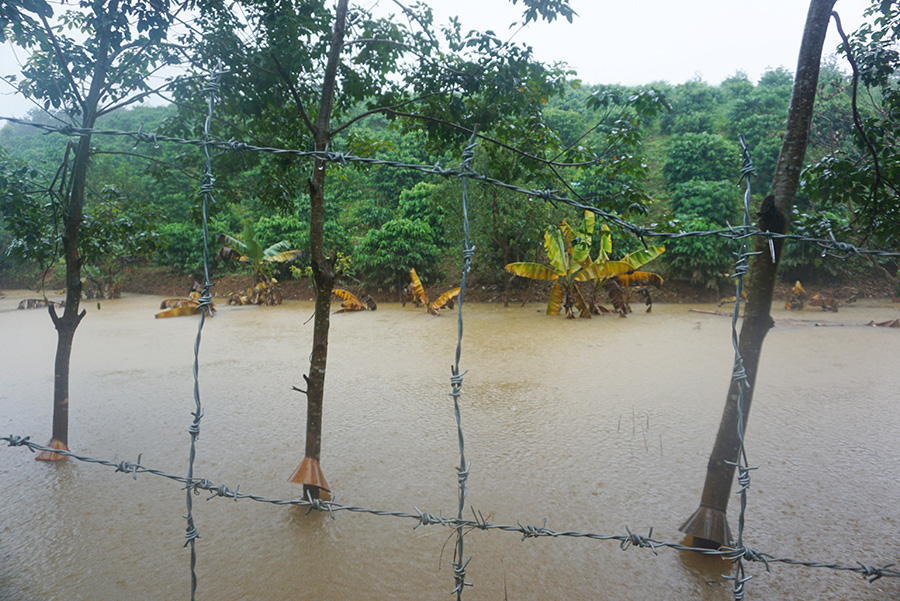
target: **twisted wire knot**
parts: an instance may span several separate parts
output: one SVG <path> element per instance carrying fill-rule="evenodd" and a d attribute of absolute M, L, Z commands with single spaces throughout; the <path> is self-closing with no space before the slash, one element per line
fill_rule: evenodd
<path fill-rule="evenodd" d="M 454 575 L 456 586 L 451 593 L 452 594 L 460 592 L 466 586 L 470 587 L 474 585 L 465 581 L 466 573 L 466 568 L 471 559 L 470 557 L 464 564 L 457 563 L 453 563 L 454 569 Z"/>
<path fill-rule="evenodd" d="M 197 411 L 190 414 L 194 417 L 194 419 L 188 430 L 191 436 L 194 441 L 198 440 L 200 431 L 200 422 L 203 416 L 203 410 L 202 408 Z"/>
<path fill-rule="evenodd" d="M 30 440 L 30 436 L 21 437 L 12 435 L 5 439 L 8 441 L 8 446 L 13 447 L 26 446 L 33 452 L 35 451 L 31 446 Z"/>
<path fill-rule="evenodd" d="M 306 513 L 307 516 L 311 511 L 315 510 L 320 512 L 324 511 L 328 513 L 332 520 L 335 519 L 333 514 L 332 503 L 326 502 L 319 498 L 313 498 L 311 492 L 307 490 L 307 495 L 306 500 L 309 504 L 309 508 Z"/>
<path fill-rule="evenodd" d="M 413 526 L 413 530 L 417 529 L 418 527 L 423 525 L 427 526 L 428 525 L 439 524 L 443 525 L 446 521 L 444 518 L 435 516 L 433 514 L 421 512 L 416 506 L 414 508 L 418 515 L 419 521 L 416 525 Z"/>
<path fill-rule="evenodd" d="M 214 192 L 214 185 L 216 180 L 213 174 L 209 172 L 204 173 L 200 187 L 200 193 L 210 195 Z"/>
<path fill-rule="evenodd" d="M 896 564 L 888 564 L 880 568 L 857 562 L 861 569 L 860 573 L 871 583 L 881 578 L 886 574 L 884 572 Z"/>
<path fill-rule="evenodd" d="M 465 467 L 458 470 L 457 473 L 458 479 L 460 486 L 464 488 L 468 477 L 470 472 L 471 462 L 469 462 Z"/>
<path fill-rule="evenodd" d="M 204 487 L 205 489 L 213 492 L 207 499 L 207 501 L 217 497 L 233 498 L 234 501 L 237 502 L 237 497 L 240 485 L 233 491 L 228 487 L 220 483 L 217 487 Z"/>
<path fill-rule="evenodd" d="M 432 168 L 432 172 L 437 175 L 439 175 L 445 178 L 448 178 L 456 174 L 452 169 L 446 169 L 441 167 L 439 163 L 435 163 L 435 164 Z"/>
<path fill-rule="evenodd" d="M 348 165 L 348 156 L 344 153 L 340 152 L 336 152 L 326 151 L 323 158 L 327 161 L 339 163 L 343 165 Z"/>
<path fill-rule="evenodd" d="M 749 489 L 751 481 L 750 471 L 757 469 L 757 466 L 752 467 L 741 465 L 737 465 L 738 473 L 737 480 L 741 488 L 739 490 L 737 494 L 740 494 Z"/>
<path fill-rule="evenodd" d="M 113 462 L 115 465 L 115 473 L 131 473 L 135 481 L 136 479 L 137 472 L 141 460 L 142 454 L 139 454 L 135 465 L 126 461 L 119 461 L 115 455 Z"/>
<path fill-rule="evenodd" d="M 626 527 L 627 535 L 620 543 L 620 549 L 625 550 L 632 546 L 639 548 L 650 548 L 654 555 L 658 555 L 655 546 L 655 541 L 651 540 L 652 534 L 652 526 L 650 529 L 646 537 L 632 533 L 627 525 Z"/>
<path fill-rule="evenodd" d="M 190 544 L 195 540 L 201 538 L 197 529 L 193 522 L 192 518 L 187 518 L 190 520 L 188 526 L 186 530 L 185 538 L 187 539 L 183 547 L 186 547 Z"/>
<path fill-rule="evenodd" d="M 462 169 L 465 171 L 471 171 L 471 163 L 474 157 L 474 153 L 476 146 L 477 148 L 478 142 L 473 138 L 470 142 L 465 148 L 462 154 Z"/>

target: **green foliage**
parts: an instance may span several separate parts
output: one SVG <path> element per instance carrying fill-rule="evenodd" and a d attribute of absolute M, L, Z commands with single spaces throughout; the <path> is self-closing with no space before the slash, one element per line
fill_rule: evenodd
<path fill-rule="evenodd" d="M 34 262 L 43 269 L 50 265 L 57 257 L 58 249 L 56 206 L 46 197 L 34 196 L 33 191 L 40 188 L 39 182 L 46 186 L 40 172 L 21 161 L 9 158 L 5 151 L 0 147 L 0 239 L 3 264 L 10 268 L 17 262 Z"/>
<path fill-rule="evenodd" d="M 732 249 L 717 236 L 694 236 L 670 240 L 666 246 L 666 253 L 663 259 L 665 266 L 665 273 L 668 278 L 685 280 L 711 288 L 715 288 L 727 279 L 727 274 L 732 271 L 734 260 Z M 673 219 L 667 224 L 670 231 L 678 232 L 691 231 L 710 231 L 720 229 L 718 225 L 698 216 L 689 215 L 681 219 Z"/>
<path fill-rule="evenodd" d="M 358 277 L 370 285 L 386 289 L 403 287 L 409 272 L 413 267 L 424 279 L 434 279 L 438 276 L 441 252 L 436 243 L 433 230 L 425 221 L 397 218 L 384 223 L 380 228 L 370 230 L 360 242 L 357 254 Z"/>
<path fill-rule="evenodd" d="M 737 140 L 739 135 L 744 136 L 757 172 L 757 180 L 765 187 L 771 183 L 781 145 L 790 99 L 793 77 L 787 70 L 780 68 L 773 70 L 768 70 L 761 78 L 758 85 L 751 91 L 745 91 L 741 96 L 736 97 L 726 114 L 726 133 L 730 139 Z"/>
<path fill-rule="evenodd" d="M 700 218 L 720 227 L 730 224 L 734 225 L 740 222 L 742 211 L 742 202 L 743 194 L 738 186 L 732 181 L 727 180 L 717 181 L 706 181 L 693 180 L 676 185 L 669 203 L 671 213 L 679 218 L 686 217 Z"/>
<path fill-rule="evenodd" d="M 847 274 L 850 267 L 849 262 L 822 255 L 815 247 L 792 241 L 788 241 L 781 261 L 783 276 L 787 281 L 796 280 L 811 283 L 821 281 L 823 276 L 834 277 Z M 795 207 L 793 212 L 792 225 L 792 232 L 802 236 L 829 239 L 833 236 L 837 239 L 844 240 L 853 238 L 853 231 L 850 225 L 850 217 L 845 210 L 822 210 L 811 212 Z"/>
<path fill-rule="evenodd" d="M 699 80 L 692 80 L 676 86 L 668 96 L 674 110 L 663 115 L 660 124 L 661 131 L 665 134 L 678 134 L 711 132 L 714 127 L 716 109 L 720 101 L 721 90 Z"/>
<path fill-rule="evenodd" d="M 727 141 L 718 134 L 702 133 L 687 133 L 674 136 L 666 163 L 662 169 L 672 189 L 678 184 L 695 180 L 717 181 L 733 178 L 739 173 L 740 163 L 740 155 L 736 144 Z"/>
<path fill-rule="evenodd" d="M 201 226 L 186 222 L 166 222 L 159 224 L 157 230 L 159 245 L 153 259 L 160 265 L 169 267 L 179 272 L 192 274 L 196 277 L 203 273 L 203 261 L 202 230 Z"/>

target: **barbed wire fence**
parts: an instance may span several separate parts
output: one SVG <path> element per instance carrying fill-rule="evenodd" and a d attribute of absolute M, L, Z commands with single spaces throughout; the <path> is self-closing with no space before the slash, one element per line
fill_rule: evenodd
<path fill-rule="evenodd" d="M 899 252 L 864 248 L 842 241 L 791 234 L 782 234 L 759 230 L 750 224 L 750 179 L 754 172 L 745 143 L 741 138 L 743 161 L 740 181 L 746 182 L 742 225 L 715 230 L 667 232 L 641 226 L 605 210 L 570 199 L 550 189 L 534 190 L 485 176 L 473 170 L 471 165 L 477 143 L 474 134 L 465 148 L 460 169 L 355 156 L 336 152 L 320 152 L 257 146 L 233 140 L 225 141 L 212 139 L 210 129 L 218 88 L 218 73 L 213 73 L 204 89 L 208 107 L 203 139 L 193 140 L 146 133 L 49 125 L 2 117 L 7 121 L 35 127 L 48 132 L 77 137 L 85 134 L 128 137 L 138 143 L 168 143 L 200 147 L 204 151 L 205 167 L 201 186 L 204 280 L 200 302 L 200 321 L 194 345 L 193 382 L 194 411 L 192 417 L 187 475 L 174 474 L 142 464 L 140 453 L 135 462 L 97 458 L 39 445 L 26 436 L 9 435 L 0 437 L 9 447 L 26 448 L 33 452 L 50 451 L 79 461 L 113 468 L 116 473 L 130 474 L 136 481 L 138 474 L 148 474 L 180 483 L 186 492 L 186 547 L 190 547 L 191 600 L 195 599 L 198 583 L 196 568 L 196 541 L 201 538 L 193 517 L 193 497 L 208 492 L 207 502 L 215 498 L 242 499 L 274 505 L 307 507 L 309 511 L 326 512 L 333 520 L 342 511 L 414 521 L 413 530 L 423 526 L 439 526 L 456 531 L 456 548 L 453 562 L 454 586 L 451 592 L 461 601 L 465 588 L 474 585 L 466 580 L 466 568 L 471 560 L 464 557 L 465 529 L 494 530 L 519 534 L 522 538 L 565 537 L 617 542 L 623 551 L 632 548 L 649 549 L 655 556 L 661 548 L 721 557 L 733 562 L 733 596 L 736 601 L 744 600 L 747 577 L 744 562 L 762 562 L 768 571 L 772 563 L 859 574 L 871 583 L 882 578 L 900 578 L 900 570 L 893 564 L 878 566 L 857 561 L 856 565 L 782 557 L 746 547 L 743 537 L 751 471 L 743 438 L 743 422 L 738 423 L 740 446 L 736 463 L 740 503 L 737 539 L 717 550 L 653 538 L 652 526 L 646 536 L 634 533 L 627 525 L 625 534 L 598 533 L 546 528 L 546 520 L 539 526 L 516 521 L 516 525 L 492 523 L 470 506 L 473 518 L 465 518 L 468 476 L 472 464 L 466 459 L 460 402 L 464 371 L 459 371 L 464 328 L 463 309 L 467 277 L 476 251 L 469 238 L 468 207 L 468 182 L 472 180 L 582 211 L 589 211 L 644 241 L 647 237 L 668 240 L 711 235 L 739 244 L 735 266 L 736 298 L 732 315 L 732 338 L 735 354 L 732 378 L 739 384 L 738 415 L 743 415 L 740 405 L 748 386 L 738 347 L 737 321 L 739 317 L 743 279 L 749 268 L 748 239 L 758 237 L 791 240 L 816 247 L 824 255 L 845 258 L 854 255 L 900 259 Z M 203 410 L 200 398 L 199 372 L 201 332 L 212 305 L 209 271 L 209 205 L 213 199 L 215 181 L 210 153 L 212 149 L 234 152 L 259 152 L 320 159 L 332 163 L 380 165 L 462 180 L 463 263 L 462 278 L 458 300 L 458 327 L 455 360 L 451 367 L 451 392 L 461 460 L 457 471 L 459 505 L 456 517 L 445 517 L 414 508 L 410 511 L 367 508 L 314 498 L 276 499 L 240 491 L 240 485 L 232 487 L 194 476 L 194 463 Z"/>

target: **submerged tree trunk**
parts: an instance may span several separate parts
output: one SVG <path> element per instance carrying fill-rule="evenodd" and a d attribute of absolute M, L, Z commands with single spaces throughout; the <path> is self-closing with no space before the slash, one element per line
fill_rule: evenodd
<path fill-rule="evenodd" d="M 66 264 L 66 304 L 62 317 L 57 316 L 54 306 L 50 306 L 50 316 L 59 335 L 54 370 L 54 396 L 52 438 L 47 446 L 55 449 L 68 450 L 69 385 L 70 359 L 75 332 L 86 311 L 78 312 L 82 293 L 81 273 L 82 261 L 80 254 L 80 235 L 87 184 L 87 174 L 90 157 L 91 134 L 81 135 L 77 146 L 72 166 L 71 187 L 64 197 L 63 220 L 64 230 L 62 240 Z M 81 104 L 82 117 L 81 126 L 85 129 L 92 129 L 95 125 L 99 106 L 110 64 L 110 47 L 111 32 L 108 28 L 100 32 L 96 61 L 88 93 Z M 60 454 L 44 451 L 35 456 L 37 460 L 52 461 L 66 458 Z M 113 13 L 117 11 L 118 2 L 111 2 L 107 9 Z M 59 55 L 57 60 L 66 61 L 65 57 Z"/>
<path fill-rule="evenodd" d="M 305 458 L 289 480 L 304 484 L 304 496 L 319 498 L 322 491 L 331 492 L 320 466 L 322 418 L 330 320 L 330 304 L 336 276 L 333 259 L 327 255 L 324 241 L 326 161 L 316 158 L 313 164 L 313 172 L 309 182 L 310 206 L 310 244 L 312 268 L 316 291 L 313 344 L 310 360 L 310 371 L 306 379 L 307 418 Z M 327 151 L 330 140 L 330 118 L 333 106 L 338 63 L 343 47 L 347 14 L 348 0 L 340 0 L 337 7 L 331 47 L 323 81 L 322 96 L 313 132 L 316 152 Z"/>
<path fill-rule="evenodd" d="M 732 380 L 716 440 L 708 463 L 706 480 L 699 509 L 681 526 L 680 531 L 692 536 L 696 545 L 716 547 L 732 542 L 726 514 L 743 432 L 738 433 L 739 421 L 746 430 L 763 342 L 768 330 L 774 325 L 771 312 L 776 273 L 784 241 L 757 238 L 755 250 L 760 252 L 752 259 L 747 303 L 738 346 L 741 355 L 749 389 L 744 394 L 741 416 L 738 411 L 738 383 Z M 758 225 L 761 230 L 782 233 L 787 231 L 804 161 L 817 88 L 822 49 L 831 13 L 835 0 L 811 0 L 803 36 L 783 144 L 774 176 L 770 194 L 761 205 Z"/>

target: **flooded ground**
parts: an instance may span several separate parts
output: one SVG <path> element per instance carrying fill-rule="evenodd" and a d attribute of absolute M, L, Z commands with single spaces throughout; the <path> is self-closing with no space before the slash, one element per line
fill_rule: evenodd
<path fill-rule="evenodd" d="M 652 314 L 570 321 L 543 316 L 538 305 L 510 308 L 467 304 L 464 316 L 462 419 L 470 461 L 469 504 L 492 522 L 607 534 L 648 533 L 658 540 L 682 542 L 678 527 L 696 509 L 734 358 L 728 317 L 688 312 L 688 305 L 656 305 Z M 900 561 L 899 369 L 900 330 L 858 325 L 900 317 L 900 306 L 865 300 L 836 314 L 777 312 L 776 317 L 847 324 L 833 327 L 781 321 L 766 340 L 747 438 L 752 477 L 744 544 L 758 551 L 804 560 L 879 566 Z M 456 314 L 434 318 L 421 309 L 383 304 L 377 312 L 334 315 L 326 386 L 322 466 L 339 502 L 369 508 L 456 516 L 458 451 L 449 380 L 456 340 Z M 85 462 L 38 463 L 27 450 L 0 449 L 0 600 L 187 599 L 190 591 L 189 552 L 184 548 L 185 496 L 177 483 L 145 474 L 136 478 Z M 396 518 L 347 513 L 306 515 L 303 509 L 200 496 L 196 499 L 198 599 L 421 600 L 449 598 L 453 584 L 451 531 Z M 311 303 L 291 302 L 276 308 L 222 306 L 205 327 L 200 352 L 200 391 L 205 410 L 194 475 L 270 498 L 295 498 L 300 488 L 286 481 L 303 456 L 305 398 L 290 388 L 302 385 L 311 345 Z M 70 446 L 75 452 L 106 459 L 117 457 L 173 473 L 186 474 L 193 402 L 191 365 L 198 318 L 153 320 L 160 298 L 135 295 L 116 301 L 86 302 L 88 314 L 76 334 L 72 364 Z M 522 539 L 514 533 L 472 531 L 465 538 L 470 600 L 590 599 L 731 600 L 729 562 L 670 550 L 620 549 L 618 543 L 568 538 Z M 46 442 L 50 434 L 55 333 L 45 310 L 15 311 L 24 291 L 0 298 L 0 431 Z M 746 599 L 882 600 L 900 598 L 900 581 L 886 578 L 870 584 L 857 574 L 779 565 L 750 565 Z M 729 509 L 734 529 L 738 502 Z"/>

